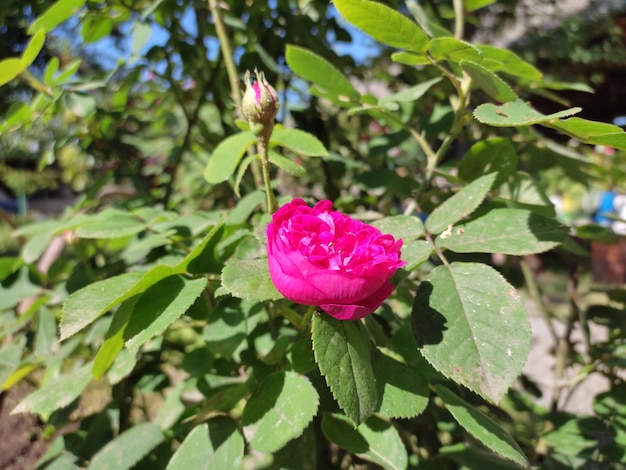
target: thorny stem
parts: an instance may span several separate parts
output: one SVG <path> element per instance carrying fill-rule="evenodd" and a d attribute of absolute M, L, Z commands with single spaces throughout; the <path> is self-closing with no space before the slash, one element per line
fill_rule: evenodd
<path fill-rule="evenodd" d="M 231 44 L 226 29 L 217 0 L 208 0 L 209 9 L 214 19 L 216 30 L 230 85 L 232 98 L 238 111 L 241 112 L 242 106 L 242 99 L 239 84 L 239 80 L 236 66 L 234 62 Z M 256 161 L 252 161 L 250 165 L 255 183 L 256 187 L 261 187 L 263 178 L 259 169 L 259 165 Z M 248 154 L 252 155 L 252 150 L 248 148 Z"/>
<path fill-rule="evenodd" d="M 261 164 L 262 176 L 265 188 L 267 205 L 268 214 L 273 214 L 277 209 L 277 204 L 273 190 L 271 186 L 271 182 L 269 170 L 268 143 L 264 138 L 259 138 L 257 142 L 257 147 L 259 158 Z"/>

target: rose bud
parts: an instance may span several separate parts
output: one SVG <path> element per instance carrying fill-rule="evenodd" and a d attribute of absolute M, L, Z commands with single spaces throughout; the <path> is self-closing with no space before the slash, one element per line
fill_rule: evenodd
<path fill-rule="evenodd" d="M 267 245 L 269 270 L 271 278 L 278 291 L 288 299 L 299 304 L 318 306 L 332 316 L 340 320 L 357 320 L 374 312 L 391 293 L 394 287 L 389 281 L 398 268 L 406 264 L 401 258 L 402 239 L 397 240 L 391 235 L 383 234 L 376 228 L 336 211 L 332 211 L 332 203 L 327 200 L 320 201 L 312 209 L 302 199 L 295 199 L 275 212 L 267 228 Z"/>
<path fill-rule="evenodd" d="M 252 130 L 258 136 L 264 128 L 273 126 L 274 120 L 280 106 L 280 102 L 276 91 L 267 81 L 263 73 L 255 70 L 256 79 L 252 84 L 249 70 L 245 75 L 246 89 L 243 96 L 242 107 L 243 114 L 249 122 Z"/>

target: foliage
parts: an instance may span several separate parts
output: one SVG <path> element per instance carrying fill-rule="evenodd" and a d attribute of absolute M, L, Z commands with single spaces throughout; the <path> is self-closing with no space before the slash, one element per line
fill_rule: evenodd
<path fill-rule="evenodd" d="M 33 94 L 14 100 L 1 123 L 2 144 L 39 128 L 65 130 L 36 162 L 41 171 L 55 164 L 83 195 L 55 219 L 13 221 L 20 252 L 0 258 L 0 383 L 5 391 L 26 380 L 37 388 L 12 411 L 39 414 L 51 445 L 38 467 L 114 468 L 338 468 L 373 464 L 388 468 L 581 468 L 626 465 L 624 388 L 619 371 L 624 362 L 624 291 L 617 288 L 600 293 L 589 285 L 588 253 L 579 238 L 606 239 L 598 226 L 580 227 L 576 236 L 559 219 L 538 175 L 548 164 L 568 176 L 605 177 L 608 165 L 593 160 L 590 146 L 608 146 L 626 152 L 626 134 L 620 127 L 575 117 L 580 107 L 546 114 L 532 107 L 531 94 L 554 86 L 537 68 L 509 50 L 463 41 L 463 28 L 491 1 L 455 2 L 439 18 L 412 0 L 391 7 L 367 0 L 260 2 L 213 2 L 185 7 L 171 0 L 132 3 L 59 0 L 40 13 L 28 27 L 29 43 L 18 55 L 0 61 L 0 83 L 28 83 Z M 281 298 L 268 273 L 265 231 L 273 207 L 297 197 L 333 200 L 336 207 L 403 239 L 402 258 L 408 263 L 394 275 L 395 292 L 377 313 L 358 321 L 342 321 Z M 128 32 L 131 52 L 109 71 L 82 66 L 82 59 L 62 60 L 52 52 L 39 71 L 32 63 L 66 20 L 78 22 L 84 45 Z M 527 304 L 531 296 L 554 334 L 556 387 L 548 410 L 532 400 L 536 385 L 520 374 L 532 346 Z M 243 71 L 262 67 L 279 93 L 282 106 L 271 136 L 261 135 L 238 117 Z M 607 377 L 610 388 L 593 399 L 593 415 L 572 414 L 563 408 L 565 365 L 580 365 L 579 382 L 595 370 Z M 555 260 L 568 288 L 567 311 L 554 313 L 543 301 L 542 286 L 528 265 L 541 254 L 547 265 Z M 364 64 L 337 53 L 334 44 L 356 42 L 366 34 L 375 52 Z M 582 354 L 573 349 L 571 335 L 575 327 L 582 329 L 587 348 Z M 607 340 L 591 341 L 591 324 L 607 326 Z M 544 136 L 565 135 L 578 143 L 570 148 Z M 381 77 L 383 91 L 367 91 L 371 76 Z M 147 41 L 165 28 L 164 44 Z M 564 335 L 553 327 L 557 321 L 566 324 Z"/>

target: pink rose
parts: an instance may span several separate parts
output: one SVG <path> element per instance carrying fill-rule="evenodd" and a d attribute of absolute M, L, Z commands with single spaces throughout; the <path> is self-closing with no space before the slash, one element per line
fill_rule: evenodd
<path fill-rule="evenodd" d="M 312 209 L 302 199 L 294 199 L 276 212 L 267 228 L 268 260 L 271 279 L 280 293 L 288 299 L 301 304 L 320 307 L 332 316 L 340 320 L 356 320 L 374 312 L 391 293 L 394 287 L 389 281 L 398 268 L 406 263 L 400 259 L 402 240 L 396 241 L 392 235 L 383 234 L 376 228 L 336 211 L 332 211 L 332 203 L 328 200 L 319 201 Z"/>

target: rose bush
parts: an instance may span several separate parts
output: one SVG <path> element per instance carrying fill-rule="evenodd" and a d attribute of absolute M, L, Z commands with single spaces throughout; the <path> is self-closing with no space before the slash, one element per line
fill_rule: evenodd
<path fill-rule="evenodd" d="M 328 200 L 319 201 L 312 209 L 302 199 L 294 199 L 276 212 L 267 228 L 267 243 L 269 270 L 273 282 L 280 293 L 290 300 L 305 305 L 318 306 L 335 318 L 342 320 L 356 320 L 374 312 L 391 293 L 394 287 L 389 281 L 398 268 L 406 264 L 401 259 L 402 239 L 395 240 L 392 235 L 382 233 L 376 228 L 336 211 L 332 211 L 332 203 Z"/>

